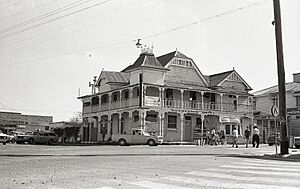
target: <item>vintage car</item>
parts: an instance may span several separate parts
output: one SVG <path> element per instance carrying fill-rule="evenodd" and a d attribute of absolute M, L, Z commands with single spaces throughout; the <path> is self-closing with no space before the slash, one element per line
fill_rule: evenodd
<path fill-rule="evenodd" d="M 14 138 L 16 143 L 19 144 L 25 144 L 23 143 L 28 142 L 29 137 L 34 133 L 30 132 L 27 132 L 25 133 L 18 133 Z"/>
<path fill-rule="evenodd" d="M 161 137 L 157 137 L 159 136 L 149 134 L 149 133 L 142 129 L 132 129 L 130 133 L 126 134 L 113 134 L 112 137 L 112 141 L 122 146 L 133 144 L 145 144 L 151 146 L 155 146 L 162 142 Z"/>
<path fill-rule="evenodd" d="M 295 138 L 294 136 L 294 142 L 295 148 L 300 148 L 300 136 L 296 136 Z"/>
<path fill-rule="evenodd" d="M 9 135 L 3 134 L 5 133 L 0 132 L 0 143 L 4 144 L 2 145 L 6 145 L 6 144 L 9 140 Z"/>
<path fill-rule="evenodd" d="M 36 131 L 29 135 L 25 135 L 27 140 L 29 144 L 50 144 L 50 145 L 58 142 L 59 137 L 53 132 Z"/>

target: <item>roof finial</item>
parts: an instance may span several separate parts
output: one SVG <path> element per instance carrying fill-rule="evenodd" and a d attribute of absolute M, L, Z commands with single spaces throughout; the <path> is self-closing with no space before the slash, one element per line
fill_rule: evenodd
<path fill-rule="evenodd" d="M 233 67 L 233 70 L 235 70 L 235 67 Z"/>

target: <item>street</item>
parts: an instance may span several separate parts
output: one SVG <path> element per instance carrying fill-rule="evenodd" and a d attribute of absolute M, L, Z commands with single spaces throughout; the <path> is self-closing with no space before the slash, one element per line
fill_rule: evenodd
<path fill-rule="evenodd" d="M 1 188 L 100 188 L 104 189 L 121 188 L 168 188 L 172 189 L 197 188 L 300 188 L 300 161 L 284 161 L 260 158 L 264 154 L 273 154 L 275 150 L 274 146 L 261 145 L 261 148 L 245 148 L 244 144 L 236 148 L 231 148 L 231 145 L 223 146 L 203 146 L 181 145 L 167 146 L 163 145 L 154 147 L 144 146 L 57 146 L 35 145 L 25 145 L 7 144 L 6 146 L 0 145 L 0 156 L 1 160 L 0 167 L 0 171 L 1 177 L 0 182 Z M 299 153 L 299 150 L 291 150 L 294 152 Z"/>

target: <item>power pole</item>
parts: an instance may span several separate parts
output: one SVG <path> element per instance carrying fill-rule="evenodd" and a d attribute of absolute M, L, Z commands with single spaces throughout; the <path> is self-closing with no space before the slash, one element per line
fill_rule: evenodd
<path fill-rule="evenodd" d="M 279 101 L 279 114 L 281 126 L 280 134 L 281 138 L 280 154 L 282 155 L 290 153 L 288 151 L 289 143 L 287 135 L 286 113 L 286 98 L 285 77 L 284 62 L 283 55 L 282 34 L 281 25 L 281 21 L 280 4 L 279 0 L 273 0 L 274 13 L 275 29 L 276 42 L 277 62 L 278 81 Z"/>

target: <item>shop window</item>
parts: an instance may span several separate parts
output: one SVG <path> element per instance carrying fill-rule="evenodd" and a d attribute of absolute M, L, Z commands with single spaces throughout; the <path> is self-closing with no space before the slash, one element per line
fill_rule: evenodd
<path fill-rule="evenodd" d="M 175 115 L 169 115 L 168 118 L 168 128 L 175 129 L 177 128 L 177 116 Z"/>

